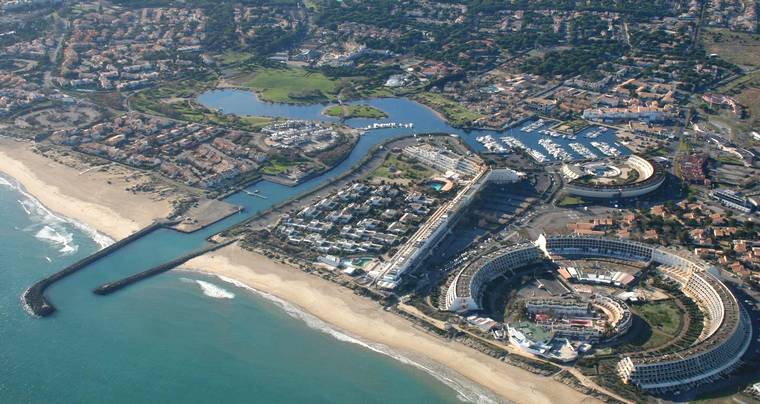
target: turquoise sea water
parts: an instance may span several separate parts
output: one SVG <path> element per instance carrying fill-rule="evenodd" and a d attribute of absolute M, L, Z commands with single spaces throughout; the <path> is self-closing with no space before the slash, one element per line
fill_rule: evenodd
<path fill-rule="evenodd" d="M 109 261 L 116 266 L 92 268 L 55 285 L 47 294 L 59 310 L 52 318 L 34 318 L 23 311 L 19 296 L 32 282 L 100 248 L 86 229 L 49 212 L 18 189 L 12 181 L 0 180 L 0 311 L 0 403 L 45 402 L 247 402 L 457 402 L 457 393 L 428 374 L 352 342 L 348 337 L 329 330 L 317 320 L 281 302 L 271 300 L 212 277 L 186 272 L 171 272 L 131 287 L 109 298 L 92 295 L 91 290 L 100 280 L 131 269 L 118 267 L 119 261 Z M 161 251 L 172 242 L 166 239 L 167 245 L 154 245 L 152 249 Z M 125 253 L 127 262 L 142 259 Z"/>
<path fill-rule="evenodd" d="M 348 158 L 328 173 L 292 188 L 263 181 L 248 188 L 257 190 L 268 199 L 237 193 L 226 200 L 245 208 L 244 212 L 189 235 L 162 229 L 132 243 L 49 288 L 46 294 L 59 311 L 51 318 L 38 319 L 25 314 L 19 299 L 24 290 L 37 280 L 80 259 L 109 242 L 90 230 L 47 211 L 10 181 L 0 180 L 0 326 L 0 402 L 89 402 L 105 400 L 120 402 L 241 402 L 457 402 L 458 390 L 472 400 L 479 396 L 456 382 L 443 383 L 416 367 L 400 363 L 327 328 L 318 321 L 288 306 L 210 277 L 174 271 L 137 284 L 106 298 L 91 293 L 95 287 L 165 262 L 205 245 L 206 238 L 260 211 L 310 189 L 351 168 L 373 146 L 389 138 L 412 133 L 443 132 L 459 134 L 478 151 L 480 147 L 473 139 L 482 134 L 500 135 L 489 131 L 466 132 L 449 127 L 427 108 L 406 99 L 379 99 L 366 102 L 388 113 L 387 121 L 415 123 L 415 129 L 387 129 L 372 131 L 362 137 Z M 285 106 L 258 102 L 249 92 L 226 91 L 205 93 L 199 101 L 231 113 L 284 116 L 289 118 L 320 119 L 321 106 Z M 509 132 L 531 146 L 540 137 L 513 130 Z M 347 122 L 359 128 L 375 121 L 358 119 Z M 605 135 L 598 140 L 613 141 L 611 132 Z"/>

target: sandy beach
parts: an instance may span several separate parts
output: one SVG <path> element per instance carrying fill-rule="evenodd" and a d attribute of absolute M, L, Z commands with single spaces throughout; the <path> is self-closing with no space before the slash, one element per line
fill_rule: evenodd
<path fill-rule="evenodd" d="M 120 166 L 113 165 L 103 169 L 95 169 L 87 171 L 87 166 L 83 164 L 79 168 L 75 164 L 76 160 L 70 156 L 63 164 L 33 152 L 33 143 L 0 138 L 0 172 L 14 178 L 31 194 L 52 211 L 78 221 L 105 234 L 114 239 L 120 239 L 151 223 L 155 219 L 165 217 L 173 211 L 170 200 L 146 193 L 134 193 L 125 189 L 139 181 L 141 174 Z"/>
<path fill-rule="evenodd" d="M 506 364 L 461 344 L 436 337 L 414 327 L 412 323 L 394 314 L 383 311 L 377 303 L 354 294 L 350 290 L 233 245 L 189 261 L 182 268 L 233 279 L 249 287 L 269 294 L 295 305 L 340 331 L 371 344 L 379 344 L 416 362 L 434 367 L 437 375 L 443 374 L 466 388 L 475 386 L 474 382 L 500 397 L 513 402 L 550 403 L 562 402 L 567 404 L 598 402 L 561 383 Z M 0 139 L 0 171 L 18 180 L 27 191 L 56 213 L 75 219 L 116 239 L 122 238 L 147 225 L 155 219 L 171 213 L 171 201 L 149 193 L 134 193 L 125 189 L 140 179 L 134 171 L 117 166 L 104 170 L 73 166 L 70 161 L 61 163 L 35 153 L 32 143 Z"/>
<path fill-rule="evenodd" d="M 410 322 L 394 314 L 383 311 L 375 302 L 354 294 L 349 290 L 315 276 L 273 261 L 268 258 L 233 245 L 210 254 L 196 258 L 183 265 L 183 268 L 234 279 L 254 289 L 268 293 L 296 305 L 339 330 L 364 341 L 382 344 L 410 358 L 426 358 L 447 368 L 466 379 L 473 380 L 503 398 L 514 402 L 547 403 L 561 402 L 566 404 L 598 402 L 558 382 L 503 363 L 493 358 L 458 343 L 441 339 L 415 328 Z"/>

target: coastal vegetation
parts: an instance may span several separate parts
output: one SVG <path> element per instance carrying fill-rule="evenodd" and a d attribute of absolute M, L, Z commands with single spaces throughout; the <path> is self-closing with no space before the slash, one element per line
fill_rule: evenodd
<path fill-rule="evenodd" d="M 255 131 L 272 122 L 274 118 L 251 116 L 242 116 L 226 114 L 211 110 L 195 102 L 195 97 L 204 91 L 214 88 L 217 80 L 211 75 L 205 75 L 196 77 L 175 82 L 168 82 L 158 87 L 139 92 L 129 98 L 128 103 L 130 108 L 147 114 L 192 122 L 210 124 L 244 130 Z"/>
<path fill-rule="evenodd" d="M 412 98 L 428 106 L 441 113 L 452 125 L 461 127 L 470 125 L 475 121 L 483 117 L 476 112 L 471 111 L 460 104 L 439 94 L 431 92 L 423 92 L 413 96 Z"/>
<path fill-rule="evenodd" d="M 589 122 L 582 119 L 576 119 L 574 120 L 561 122 L 552 128 L 555 130 L 562 133 L 576 134 L 582 131 L 590 126 Z"/>
<path fill-rule="evenodd" d="M 325 109 L 324 114 L 328 116 L 338 117 L 342 119 L 361 118 L 379 119 L 387 117 L 387 114 L 377 108 L 367 105 L 334 105 Z"/>

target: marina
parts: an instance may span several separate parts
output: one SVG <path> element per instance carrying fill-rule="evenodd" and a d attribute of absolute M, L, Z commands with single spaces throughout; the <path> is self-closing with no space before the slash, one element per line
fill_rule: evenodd
<path fill-rule="evenodd" d="M 546 124 L 547 122 L 543 119 L 537 119 L 537 120 L 526 125 L 521 128 L 522 132 L 530 133 L 540 128 Z"/>
<path fill-rule="evenodd" d="M 585 146 L 579 143 L 570 143 L 570 147 L 571 147 L 573 151 L 583 156 L 584 158 L 589 159 L 594 159 L 598 158 L 598 155 Z"/>
<path fill-rule="evenodd" d="M 572 160 L 572 156 L 560 146 L 556 144 L 556 143 L 549 139 L 540 139 L 539 143 L 554 159 L 558 160 L 567 161 Z"/>
<path fill-rule="evenodd" d="M 606 132 L 608 130 L 605 128 L 601 128 L 601 127 L 594 130 L 588 132 L 584 134 L 584 137 L 590 139 L 595 139 Z"/>
<path fill-rule="evenodd" d="M 616 148 L 607 143 L 602 142 L 592 141 L 591 144 L 600 151 L 606 156 L 613 157 L 619 157 L 622 153 Z"/>
<path fill-rule="evenodd" d="M 534 149 L 525 146 L 525 144 L 511 136 L 505 136 L 500 139 L 514 149 L 521 149 L 525 151 L 529 156 L 539 163 L 543 163 L 547 160 L 546 156 Z"/>
<path fill-rule="evenodd" d="M 493 136 L 487 135 L 476 138 L 476 141 L 484 146 L 489 152 L 494 153 L 506 153 L 507 149 L 503 146 L 494 140 Z"/>
<path fill-rule="evenodd" d="M 365 127 L 361 128 L 361 130 L 367 131 L 381 129 L 404 128 L 410 129 L 414 127 L 414 123 L 405 123 L 389 122 L 384 123 L 374 123 Z"/>

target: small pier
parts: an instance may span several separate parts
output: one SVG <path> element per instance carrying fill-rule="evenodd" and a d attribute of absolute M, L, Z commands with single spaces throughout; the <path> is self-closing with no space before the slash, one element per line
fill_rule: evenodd
<path fill-rule="evenodd" d="M 217 244 L 213 244 L 195 251 L 173 260 L 144 271 L 116 281 L 104 284 L 96 288 L 93 292 L 98 295 L 107 295 L 140 281 L 154 276 L 170 270 L 177 267 L 194 258 L 209 252 L 214 251 L 238 241 L 237 239 L 233 239 Z"/>
<path fill-rule="evenodd" d="M 246 189 L 244 189 L 241 191 L 248 195 L 258 197 L 263 199 L 267 199 L 267 196 L 263 195 L 258 192 L 258 190 L 254 191 L 253 192 Z"/>

